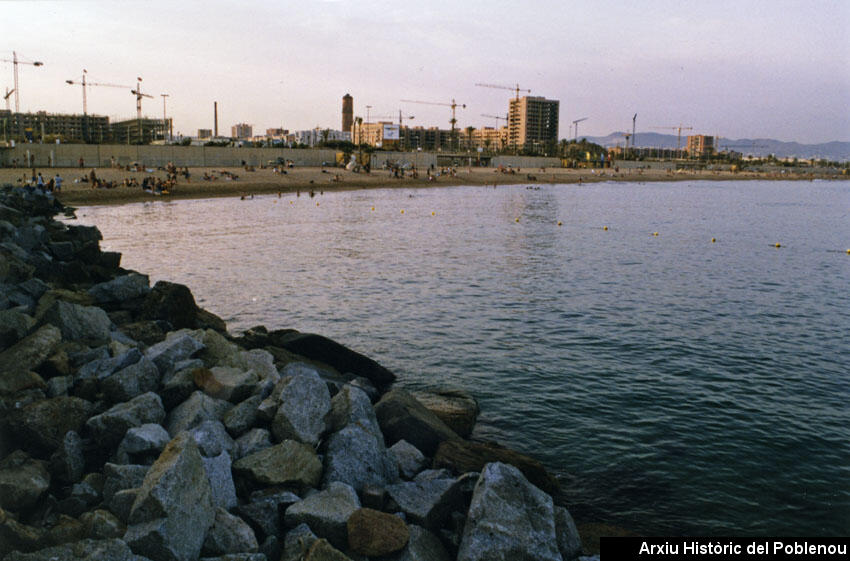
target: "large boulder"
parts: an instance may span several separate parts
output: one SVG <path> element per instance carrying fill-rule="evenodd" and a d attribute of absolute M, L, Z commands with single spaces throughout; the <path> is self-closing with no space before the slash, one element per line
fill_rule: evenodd
<path fill-rule="evenodd" d="M 128 430 L 118 447 L 117 456 L 125 463 L 129 463 L 130 457 L 138 455 L 144 456 L 151 455 L 159 455 L 171 438 L 167 431 L 160 424 L 150 423 L 141 426 L 132 428 Z"/>
<path fill-rule="evenodd" d="M 7 393 L 11 394 L 21 390 L 36 387 L 44 387 L 44 382 L 39 376 L 31 372 L 37 368 L 52 354 L 61 341 L 62 337 L 61 331 L 53 325 L 44 325 L 33 333 L 22 339 L 9 348 L 0 353 L 0 394 Z"/>
<path fill-rule="evenodd" d="M 396 556 L 392 557 L 393 561 L 453 561 L 440 540 L 435 534 L 417 525 L 408 525 L 409 535 L 409 539 L 407 544 Z"/>
<path fill-rule="evenodd" d="M 554 512 L 556 532 L 558 548 L 564 560 L 569 561 L 576 559 L 582 553 L 582 542 L 578 530 L 572 517 L 566 508 L 559 506 L 555 506 Z"/>
<path fill-rule="evenodd" d="M 255 535 L 249 525 L 238 517 L 229 513 L 223 508 L 217 508 L 213 525 L 208 531 L 203 544 L 203 554 L 208 555 L 223 555 L 241 553 L 253 553 L 257 552 L 259 545 Z"/>
<path fill-rule="evenodd" d="M 76 431 L 70 430 L 64 436 L 61 443 L 51 456 L 49 469 L 54 479 L 65 484 L 72 484 L 80 480 L 83 476 L 85 465 L 84 449 L 82 440 Z"/>
<path fill-rule="evenodd" d="M 241 435 L 253 427 L 258 418 L 257 409 L 263 400 L 262 395 L 258 394 L 248 398 L 234 406 L 224 415 L 222 421 L 227 430 L 232 436 L 237 437 Z"/>
<path fill-rule="evenodd" d="M 373 360 L 321 335 L 293 332 L 289 332 L 274 339 L 275 346 L 281 347 L 293 353 L 328 364 L 341 373 L 349 373 L 367 378 L 378 388 L 384 388 L 397 379 L 393 373 Z"/>
<path fill-rule="evenodd" d="M 327 386 L 315 372 L 310 375 L 301 375 L 284 378 L 277 384 L 281 387 L 275 389 L 279 396 L 278 408 L 272 422 L 272 433 L 278 441 L 289 439 L 310 444 L 315 446 L 326 429 L 326 416 L 331 408 L 331 398 Z"/>
<path fill-rule="evenodd" d="M 205 472 L 201 455 L 191 435 L 184 433 L 174 438 L 166 447 L 148 472 L 131 509 L 128 528 L 124 539 L 136 553 L 158 560 L 175 561 L 189 561 L 198 557 L 208 529 L 212 526 L 215 516 L 210 485 Z"/>
<path fill-rule="evenodd" d="M 345 384 L 331 400 L 331 410 L 328 415 L 328 426 L 331 431 L 335 432 L 351 424 L 357 424 L 376 435 L 382 435 L 371 401 L 364 391 L 350 384 Z"/>
<path fill-rule="evenodd" d="M 489 462 L 500 462 L 512 465 L 520 469 L 527 479 L 539 488 L 551 495 L 556 495 L 561 491 L 557 479 L 546 471 L 545 467 L 537 460 L 521 453 L 490 443 L 483 443 L 467 441 L 454 440 L 441 443 L 434 456 L 433 467 L 438 468 L 445 468 L 453 470 L 457 473 L 478 472 Z"/>
<path fill-rule="evenodd" d="M 105 311 L 97 306 L 85 306 L 57 299 L 47 310 L 42 317 L 42 324 L 51 324 L 59 328 L 64 339 L 73 340 L 107 341 L 110 337 L 110 327 L 112 323 Z"/>
<path fill-rule="evenodd" d="M 384 395 L 380 401 L 375 405 L 375 412 L 382 431 L 388 443 L 392 444 L 400 440 L 406 440 L 428 456 L 432 456 L 441 442 L 452 440 L 460 440 L 459 436 L 440 419 L 412 396 L 409 392 L 399 389 L 394 389 Z"/>
<path fill-rule="evenodd" d="M 416 447 L 404 440 L 400 440 L 388 449 L 395 457 L 399 467 L 399 474 L 406 479 L 413 479 L 425 466 L 426 458 Z"/>
<path fill-rule="evenodd" d="M 93 406 L 90 402 L 76 397 L 61 396 L 30 403 L 18 409 L 13 409 L 9 419 L 9 427 L 11 432 L 26 449 L 49 454 L 61 445 L 66 433 L 70 431 L 80 432 L 93 410 Z"/>
<path fill-rule="evenodd" d="M 258 491 L 251 494 L 248 502 L 237 507 L 235 512 L 252 527 L 259 540 L 264 540 L 270 536 L 280 535 L 283 528 L 282 514 L 288 507 L 297 502 L 301 501 L 300 497 L 294 493 L 276 488 L 271 488 Z"/>
<path fill-rule="evenodd" d="M 196 320 L 199 309 L 189 288 L 184 285 L 165 281 L 158 281 L 145 298 L 139 316 L 142 320 L 166 320 L 178 329 L 185 328 L 195 328 Z"/>
<path fill-rule="evenodd" d="M 421 403 L 461 437 L 467 438 L 471 435 L 480 410 L 476 399 L 466 391 L 454 388 L 438 388 L 432 390 L 412 391 L 411 395 Z"/>
<path fill-rule="evenodd" d="M 161 424 L 165 418 L 165 411 L 158 395 L 152 392 L 148 392 L 123 403 L 119 403 L 103 413 L 92 417 L 86 422 L 86 426 L 94 438 L 103 446 L 110 446 L 118 444 L 123 438 L 128 429 L 150 423 Z"/>
<path fill-rule="evenodd" d="M 0 508 L 20 512 L 36 505 L 41 497 L 47 490 L 50 484 L 50 475 L 44 462 L 30 458 L 27 454 L 19 450 L 10 454 L 0 462 Z"/>
<path fill-rule="evenodd" d="M 371 557 L 388 555 L 400 550 L 407 544 L 410 535 L 406 524 L 402 519 L 394 515 L 367 508 L 361 508 L 356 511 L 348 518 L 347 525 L 349 547 L 353 552 Z"/>
<path fill-rule="evenodd" d="M 190 333 L 182 331 L 168 333 L 165 340 L 150 346 L 145 352 L 145 356 L 153 362 L 162 374 L 166 374 L 170 372 L 176 363 L 189 358 L 203 349 L 205 345 Z"/>
<path fill-rule="evenodd" d="M 88 539 L 47 548 L 32 553 L 10 552 L 2 561 L 100 561 L 104 560 L 115 561 L 152 561 L 145 557 L 134 554 L 124 541 L 115 538 L 111 539 Z"/>
<path fill-rule="evenodd" d="M 305 522 L 319 537 L 325 538 L 336 547 L 342 549 L 347 548 L 347 520 L 361 506 L 357 495 L 353 488 L 343 483 L 335 482 L 329 485 L 327 489 L 310 495 L 303 500 L 288 507 L 284 516 L 285 525 L 291 529 Z"/>
<path fill-rule="evenodd" d="M 240 476 L 246 477 L 258 484 L 267 485 L 280 485 L 302 487 L 314 487 L 318 485 L 322 471 L 322 465 L 312 446 L 290 440 L 253 453 L 240 459 L 233 464 L 233 471 Z"/>
<path fill-rule="evenodd" d="M 172 436 L 176 436 L 179 432 L 191 429 L 206 421 L 220 421 L 232 405 L 226 401 L 213 398 L 197 390 L 185 401 L 173 409 L 169 414 L 166 428 Z"/>
<path fill-rule="evenodd" d="M 101 382 L 101 389 L 110 402 L 117 403 L 127 401 L 141 394 L 158 390 L 161 376 L 160 372 L 154 363 L 146 357 L 141 357 L 138 361 L 110 375 Z"/>
<path fill-rule="evenodd" d="M 325 486 L 335 481 L 344 482 L 360 492 L 364 487 L 372 485 L 382 487 L 398 480 L 398 466 L 395 456 L 386 449 L 382 436 L 374 433 L 357 424 L 353 423 L 329 436 L 324 459 L 325 470 L 323 480 Z"/>
<path fill-rule="evenodd" d="M 496 559 L 523 561 L 563 561 L 557 542 L 553 501 L 551 497 L 530 483 L 517 468 L 506 464 L 496 462 L 485 465 L 475 487 L 457 557 L 457 561 L 482 561 Z"/>
<path fill-rule="evenodd" d="M 194 384 L 208 395 L 215 398 L 237 403 L 245 399 L 253 393 L 259 381 L 259 376 L 253 372 L 231 367 L 217 366 L 210 369 L 200 368 L 193 372 Z"/>
<path fill-rule="evenodd" d="M 204 468 L 212 490 L 212 501 L 215 506 L 230 509 L 234 508 L 238 503 L 235 486 L 232 475 L 232 463 L 230 454 L 226 451 L 222 451 L 219 455 L 212 457 L 203 457 Z"/>

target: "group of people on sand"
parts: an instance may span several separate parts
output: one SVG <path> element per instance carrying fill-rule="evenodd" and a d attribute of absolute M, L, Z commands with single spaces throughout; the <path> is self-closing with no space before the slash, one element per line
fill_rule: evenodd
<path fill-rule="evenodd" d="M 57 192 L 61 191 L 63 179 L 57 172 L 54 177 L 52 177 L 45 179 L 41 172 L 37 172 L 33 167 L 31 176 L 24 175 L 21 179 L 17 180 L 25 187 L 29 189 L 40 189 L 49 192 Z"/>

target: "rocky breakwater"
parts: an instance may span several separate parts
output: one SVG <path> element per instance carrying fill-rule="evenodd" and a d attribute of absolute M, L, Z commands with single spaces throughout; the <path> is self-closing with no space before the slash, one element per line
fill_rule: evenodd
<path fill-rule="evenodd" d="M 118 560 L 187 561 L 201 558 L 226 561 L 382 559 L 386 561 L 569 560 L 581 554 L 578 534 L 568 511 L 552 501 L 558 484 L 536 461 L 510 450 L 467 440 L 477 415 L 475 400 L 462 392 L 442 390 L 415 395 L 392 387 L 395 376 L 376 362 L 319 335 L 256 328 L 238 336 L 228 334 L 223 320 L 197 307 L 188 287 L 165 282 L 150 286 L 147 276 L 120 268 L 120 255 L 99 250 L 99 231 L 54 220 L 63 207 L 48 194 L 7 187 L 0 192 L 0 558 L 4 561 L 42 560 Z"/>

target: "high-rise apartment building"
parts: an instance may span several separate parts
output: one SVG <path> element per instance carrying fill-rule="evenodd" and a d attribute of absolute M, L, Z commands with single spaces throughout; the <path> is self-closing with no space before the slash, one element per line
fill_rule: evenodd
<path fill-rule="evenodd" d="M 244 123 L 240 123 L 232 126 L 232 131 L 231 138 L 243 139 L 252 138 L 253 136 L 253 130 L 252 125 Z"/>
<path fill-rule="evenodd" d="M 352 132 L 353 118 L 353 97 L 347 93 L 342 97 L 342 132 Z"/>
<path fill-rule="evenodd" d="M 548 100 L 543 97 L 525 96 L 518 99 L 511 99 L 509 109 L 508 138 L 509 145 L 520 149 L 527 146 L 542 145 L 549 142 L 558 142 L 559 100 Z"/>
<path fill-rule="evenodd" d="M 712 152 L 716 151 L 715 138 L 714 136 L 699 135 L 689 135 L 687 138 L 687 149 L 688 155 L 698 157 L 704 154 L 708 154 Z"/>

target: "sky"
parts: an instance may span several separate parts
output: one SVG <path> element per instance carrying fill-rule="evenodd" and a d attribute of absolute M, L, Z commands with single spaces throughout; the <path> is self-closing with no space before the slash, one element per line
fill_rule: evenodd
<path fill-rule="evenodd" d="M 341 128 L 341 97 L 348 92 L 353 96 L 355 115 L 370 119 L 403 113 L 410 125 L 449 127 L 449 106 L 409 103 L 401 99 L 447 104 L 456 99 L 458 128 L 503 125 L 503 121 L 481 115 L 505 115 L 512 90 L 475 86 L 484 83 L 531 90 L 531 95 L 560 100 L 559 139 L 573 136 L 572 121 L 586 117 L 579 125 L 579 136 L 601 136 L 631 129 L 635 112 L 637 132 L 676 133 L 671 127 L 691 127 L 686 133 L 818 143 L 850 140 L 850 7 L 848 0 L 744 0 L 610 1 L 356 1 L 308 0 L 286 1 L 27 1 L 0 1 L 0 58 L 44 62 L 43 66 L 19 65 L 20 110 L 82 113 L 82 86 L 65 84 L 67 79 L 79 82 L 85 68 L 88 82 L 122 84 L 128 88 L 88 87 L 88 112 L 116 119 L 136 117 L 135 97 L 128 91 L 142 79 L 144 115 L 162 118 L 164 93 L 166 115 L 174 120 L 174 134 L 196 135 L 199 128 L 213 128 L 213 102 L 218 101 L 219 132 L 227 135 L 233 123 L 250 123 L 256 135 L 268 129 Z M 13 87 L 13 64 L 0 61 L 0 92 Z"/>

